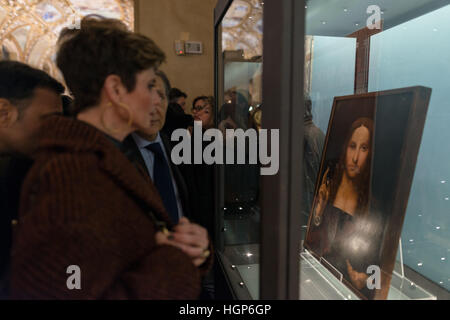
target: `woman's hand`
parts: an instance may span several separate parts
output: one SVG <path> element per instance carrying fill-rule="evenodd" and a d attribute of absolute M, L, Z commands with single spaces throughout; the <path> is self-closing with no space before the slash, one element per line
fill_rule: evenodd
<path fill-rule="evenodd" d="M 159 231 L 156 235 L 156 242 L 161 245 L 166 244 L 174 246 L 181 250 L 191 258 L 194 265 L 199 266 L 205 262 L 210 253 L 208 249 L 209 247 L 209 241 L 206 229 L 196 224 L 190 222 L 187 218 L 184 217 L 180 219 L 179 224 L 174 227 L 173 231 L 168 236 Z"/>
<path fill-rule="evenodd" d="M 322 178 L 321 185 L 319 189 L 318 196 L 318 198 L 314 211 L 313 221 L 316 226 L 319 226 L 321 223 L 324 210 L 327 202 L 328 202 L 330 191 L 330 189 L 327 176 L 328 176 L 329 169 L 328 167 Z"/>
<path fill-rule="evenodd" d="M 351 264 L 350 264 L 348 259 L 346 259 L 347 266 L 347 270 L 350 277 L 351 281 L 355 287 L 359 290 L 360 290 L 365 286 L 367 282 L 368 276 L 367 274 L 358 272 L 352 268 Z"/>

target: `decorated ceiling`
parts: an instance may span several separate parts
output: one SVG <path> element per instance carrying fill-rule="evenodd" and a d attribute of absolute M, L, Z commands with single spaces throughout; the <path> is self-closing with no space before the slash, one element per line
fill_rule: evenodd
<path fill-rule="evenodd" d="M 0 0 L 0 60 L 5 59 L 22 61 L 47 72 L 62 81 L 62 77 L 55 64 L 56 42 L 60 31 L 65 27 L 76 28 L 83 16 L 93 14 L 122 20 L 132 31 L 134 27 L 134 0 Z"/>
<path fill-rule="evenodd" d="M 224 51 L 227 50 L 231 51 L 238 50 L 243 50 L 245 60 L 246 59 L 251 59 L 255 57 L 262 56 L 263 8 L 264 4 L 264 0 L 234 0 L 227 12 L 222 22 L 222 47 Z"/>

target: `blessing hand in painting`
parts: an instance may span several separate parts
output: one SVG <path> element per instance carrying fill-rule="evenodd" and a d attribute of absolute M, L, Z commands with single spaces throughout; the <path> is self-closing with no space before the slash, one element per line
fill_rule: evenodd
<path fill-rule="evenodd" d="M 347 269 L 348 273 L 350 277 L 351 281 L 355 287 L 359 290 L 361 290 L 366 284 L 368 277 L 368 275 L 364 273 L 357 272 L 357 271 L 353 269 L 348 259 L 346 259 Z"/>
<path fill-rule="evenodd" d="M 314 219 L 313 221 L 316 226 L 319 226 L 321 223 L 324 210 L 329 198 L 330 192 L 330 185 L 328 179 L 329 168 L 328 167 L 322 178 L 321 185 L 319 189 L 318 198 L 316 205 L 314 209 Z"/>

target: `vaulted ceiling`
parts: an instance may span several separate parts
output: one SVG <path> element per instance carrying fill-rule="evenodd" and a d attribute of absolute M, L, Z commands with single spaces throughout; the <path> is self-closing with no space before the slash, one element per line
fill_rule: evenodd
<path fill-rule="evenodd" d="M 8 59 L 21 61 L 46 71 L 53 76 L 62 81 L 62 77 L 55 65 L 55 58 L 56 42 L 60 31 L 65 27 L 75 27 L 82 17 L 91 14 L 96 14 L 106 17 L 119 19 L 126 23 L 130 29 L 134 29 L 134 0 L 0 0 L 0 59 Z"/>
<path fill-rule="evenodd" d="M 262 55 L 263 10 L 264 0 L 234 0 L 222 21 L 222 49 L 231 51 L 238 50 L 243 50 L 244 58 L 248 59 Z"/>

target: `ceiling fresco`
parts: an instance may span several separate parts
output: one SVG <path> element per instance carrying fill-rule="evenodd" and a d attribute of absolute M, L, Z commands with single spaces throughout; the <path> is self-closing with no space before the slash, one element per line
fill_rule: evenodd
<path fill-rule="evenodd" d="M 63 79 L 55 64 L 56 43 L 60 31 L 65 27 L 75 27 L 84 16 L 93 14 L 105 17 L 120 19 L 132 30 L 134 29 L 134 0 L 0 0 L 0 59 L 18 60 L 44 70 L 59 80 Z"/>

